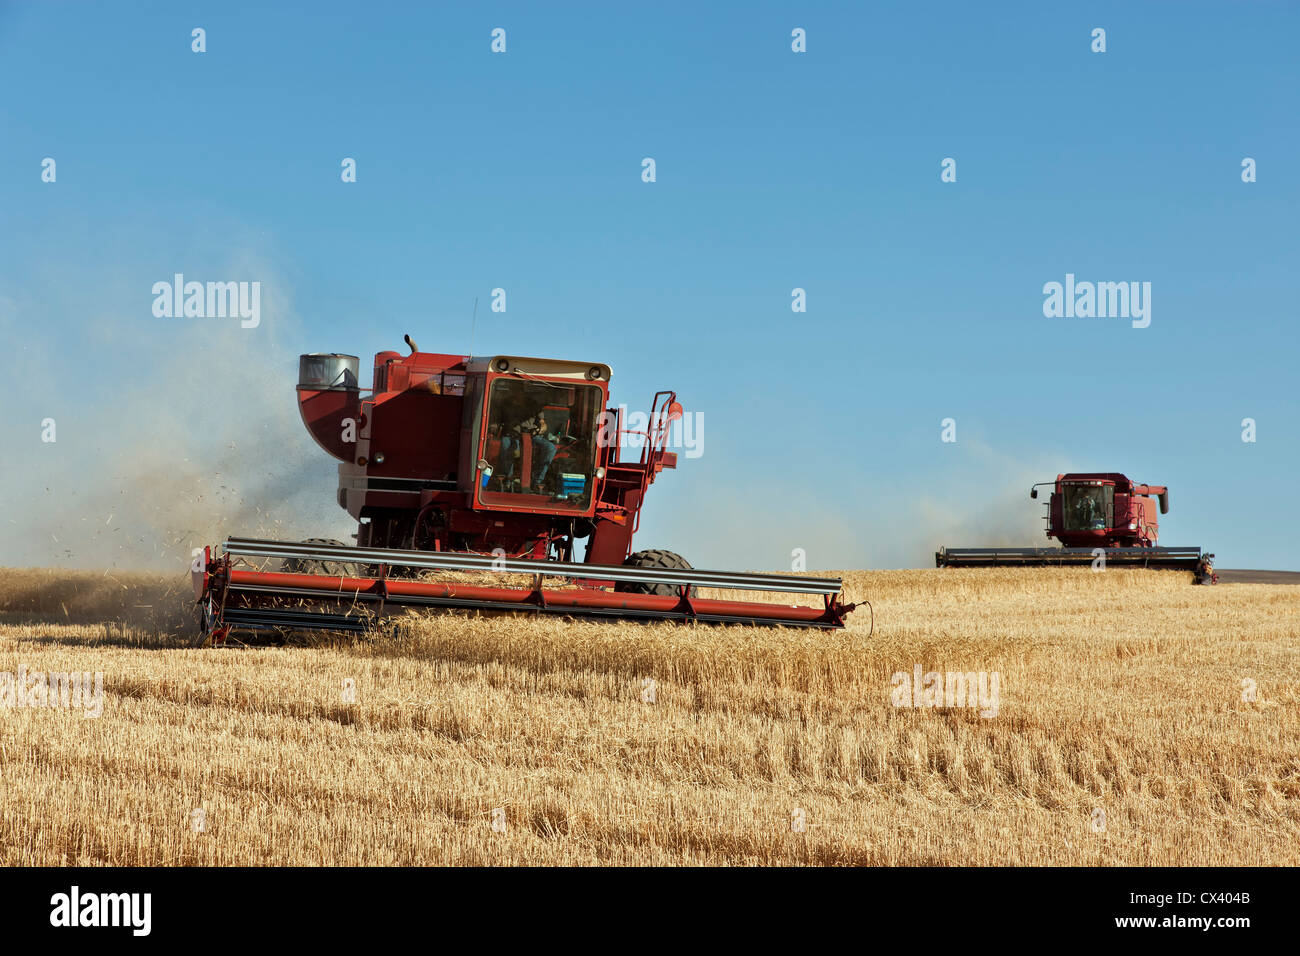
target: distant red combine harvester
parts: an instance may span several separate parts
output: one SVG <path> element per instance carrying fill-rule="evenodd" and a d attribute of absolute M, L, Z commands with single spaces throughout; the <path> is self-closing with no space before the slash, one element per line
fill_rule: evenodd
<path fill-rule="evenodd" d="M 1036 499 L 1040 485 L 1053 486 L 1047 507 L 1047 536 L 1061 541 L 1061 548 L 941 548 L 936 554 L 936 567 L 971 567 L 1094 564 L 1182 569 L 1193 571 L 1197 583 L 1214 583 L 1218 580 L 1212 565 L 1213 554 L 1205 553 L 1198 547 L 1158 547 L 1157 501 L 1160 515 L 1169 512 L 1169 494 L 1166 486 L 1135 483 L 1121 473 L 1060 473 L 1054 482 L 1042 482 L 1031 487 L 1030 497 Z"/>
<path fill-rule="evenodd" d="M 372 391 L 363 394 L 358 382 L 359 359 L 338 353 L 302 355 L 297 390 L 302 419 L 316 442 L 339 461 L 338 503 L 358 522 L 355 547 L 316 538 L 294 543 L 230 537 L 217 555 L 210 547 L 192 571 L 206 637 L 222 642 L 232 627 L 360 630 L 388 607 L 424 606 L 514 610 L 616 618 L 841 627 L 852 606 L 839 603 L 840 579 L 696 570 L 671 550 L 631 551 L 646 491 L 663 469 L 676 467 L 677 455 L 666 450 L 671 424 L 683 415 L 674 391 L 656 393 L 644 429 L 627 429 L 618 407 L 609 405 L 610 368 L 603 364 L 508 356 L 476 357 L 420 352 L 408 335 L 409 356 L 386 350 L 375 355 Z M 535 576 L 531 588 L 474 585 L 416 579 L 415 572 L 428 570 L 518 572 Z M 820 595 L 823 607 L 698 598 L 699 586 Z M 277 572 L 252 568 L 249 559 L 281 559 Z M 543 589 L 545 576 L 566 578 L 572 587 Z M 623 445 L 640 444 L 637 458 L 623 459 Z M 575 562 L 577 542 L 585 541 L 583 559 Z"/>

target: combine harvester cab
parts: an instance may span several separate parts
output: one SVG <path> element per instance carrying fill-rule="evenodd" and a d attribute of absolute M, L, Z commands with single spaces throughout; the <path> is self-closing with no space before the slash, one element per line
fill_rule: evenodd
<path fill-rule="evenodd" d="M 1047 548 L 941 548 L 936 554 L 936 567 L 982 567 L 1067 565 L 1140 567 L 1191 570 L 1197 583 L 1216 583 L 1212 561 L 1214 556 L 1196 547 L 1158 546 L 1158 515 L 1169 512 L 1168 487 L 1135 483 L 1121 473 L 1059 473 L 1054 482 L 1042 482 L 1031 487 L 1030 498 L 1037 499 L 1040 485 L 1053 486 L 1047 505 L 1046 536 L 1058 540 L 1062 546 Z"/>
<path fill-rule="evenodd" d="M 646 491 L 665 468 L 676 468 L 677 454 L 667 451 L 670 426 L 684 414 L 672 391 L 656 393 L 644 427 L 630 428 L 621 408 L 609 405 L 610 368 L 604 364 L 509 356 L 474 357 L 421 352 L 408 335 L 409 356 L 387 351 L 375 355 L 372 392 L 361 392 L 358 357 L 339 353 L 302 355 L 297 392 L 303 422 L 319 446 L 339 461 L 338 504 L 358 522 L 354 545 L 319 539 L 291 542 L 232 537 L 219 549 L 207 548 L 191 570 L 205 638 L 222 642 L 232 628 L 363 630 L 393 608 L 424 607 L 516 611 L 621 619 L 840 627 L 854 606 L 840 603 L 840 579 L 695 570 L 674 551 L 631 549 Z M 821 606 L 700 598 L 700 587 L 819 596 Z M 500 575 L 531 575 L 527 584 L 506 584 Z M 636 458 L 622 457 L 628 444 L 640 444 Z M 452 580 L 430 580 L 429 572 L 451 573 Z M 574 560 L 578 542 L 586 542 L 582 561 Z M 546 586 L 546 578 L 563 578 L 560 586 Z"/>

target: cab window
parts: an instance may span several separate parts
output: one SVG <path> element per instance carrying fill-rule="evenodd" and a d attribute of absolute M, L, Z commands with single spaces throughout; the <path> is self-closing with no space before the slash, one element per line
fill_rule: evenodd
<path fill-rule="evenodd" d="M 480 499 L 484 502 L 524 506 L 586 509 L 590 504 L 596 464 L 596 425 L 603 403 L 602 390 L 595 386 L 502 377 L 490 383 L 482 457 L 491 469 L 491 475 L 479 474 L 482 485 Z"/>

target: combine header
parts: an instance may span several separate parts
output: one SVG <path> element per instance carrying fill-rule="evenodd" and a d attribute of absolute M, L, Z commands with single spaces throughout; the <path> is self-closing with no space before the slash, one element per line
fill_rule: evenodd
<path fill-rule="evenodd" d="M 358 383 L 359 359 L 342 353 L 301 356 L 297 399 L 304 423 L 319 446 L 339 460 L 338 504 L 358 521 L 355 546 L 315 539 L 295 543 L 231 537 L 219 550 L 206 548 L 191 570 L 205 638 L 222 643 L 233 628 L 362 630 L 393 608 L 423 607 L 542 613 L 624 619 L 841 628 L 855 605 L 839 603 L 840 579 L 695 570 L 674 551 L 631 549 L 646 491 L 663 469 L 676 467 L 677 455 L 666 450 L 670 426 L 684 414 L 672 391 L 657 392 L 643 427 L 630 427 L 621 408 L 609 406 L 610 369 L 606 365 L 509 356 L 482 358 L 420 352 L 407 335 L 411 355 L 383 351 L 375 356 L 373 390 L 363 395 Z M 700 598 L 700 587 L 820 596 L 820 606 Z M 638 458 L 623 460 L 623 447 L 640 442 Z M 506 576 L 530 575 L 524 584 L 508 583 Z M 574 559 L 578 541 L 586 541 L 582 561 Z"/>
<path fill-rule="evenodd" d="M 1122 566 L 1190 570 L 1198 583 L 1217 583 L 1212 562 L 1214 556 L 1196 547 L 1158 546 L 1157 500 L 1160 514 L 1168 513 L 1169 497 L 1166 486 L 1138 484 L 1119 473 L 1075 473 L 1058 475 L 1055 482 L 1042 482 L 1031 487 L 1030 498 L 1037 499 L 1040 485 L 1054 486 L 1047 505 L 1046 536 L 1061 541 L 1062 548 L 941 548 L 936 554 L 936 567 L 963 567 L 1089 565 Z"/>

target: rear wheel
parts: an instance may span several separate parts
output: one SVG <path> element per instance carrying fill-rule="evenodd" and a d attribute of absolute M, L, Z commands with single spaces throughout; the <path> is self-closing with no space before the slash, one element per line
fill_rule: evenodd
<path fill-rule="evenodd" d="M 296 558 L 286 558 L 281 565 L 283 573 L 306 574 L 314 574 L 334 576 L 351 576 L 349 565 L 334 561 Z M 307 538 L 303 543 L 321 545 L 344 546 L 343 542 L 333 539 Z"/>
<path fill-rule="evenodd" d="M 674 552 L 658 549 L 634 552 L 623 562 L 624 566 L 661 570 L 689 570 L 693 567 L 682 557 Z M 628 582 L 617 582 L 614 589 L 620 592 L 648 594 L 673 597 L 680 593 L 680 585 Z M 699 596 L 696 586 L 690 586 L 687 593 L 691 597 Z"/>

